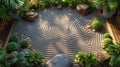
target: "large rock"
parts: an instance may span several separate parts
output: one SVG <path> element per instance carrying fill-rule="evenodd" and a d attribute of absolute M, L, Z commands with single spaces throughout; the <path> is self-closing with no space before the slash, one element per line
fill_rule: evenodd
<path fill-rule="evenodd" d="M 96 52 L 95 54 L 99 62 L 103 62 L 110 59 L 111 56 L 106 53 L 106 51 L 99 51 L 101 52 Z"/>
<path fill-rule="evenodd" d="M 34 12 L 29 12 L 27 13 L 26 14 L 25 19 L 32 22 L 35 21 L 36 17 L 37 19 L 38 13 Z"/>
<path fill-rule="evenodd" d="M 72 62 L 66 54 L 59 54 L 55 56 L 47 62 L 46 67 L 73 67 L 73 63 Z"/>
<path fill-rule="evenodd" d="M 91 11 L 90 6 L 86 4 L 79 4 L 76 6 L 76 10 L 79 12 L 81 13 L 79 14 L 85 15 L 89 14 Z"/>

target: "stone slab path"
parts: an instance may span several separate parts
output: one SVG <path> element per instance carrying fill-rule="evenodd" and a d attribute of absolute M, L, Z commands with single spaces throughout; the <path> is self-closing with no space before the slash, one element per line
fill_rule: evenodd
<path fill-rule="evenodd" d="M 101 18 L 102 21 L 104 21 L 104 19 L 96 15 L 98 14 L 94 13 L 89 14 L 91 15 L 86 16 L 82 16 L 75 10 L 68 10 L 67 8 L 62 10 L 52 9 L 38 10 L 39 16 L 39 18 L 33 23 L 28 22 L 23 20 L 20 18 L 18 19 L 15 27 L 13 31 L 13 33 L 17 31 L 20 37 L 24 35 L 29 37 L 33 46 L 33 47 L 42 52 L 45 59 L 46 60 L 48 60 L 57 54 L 66 54 L 73 60 L 75 56 L 75 54 L 79 51 L 88 52 L 92 52 L 103 51 L 103 49 L 101 47 L 101 41 L 103 38 L 103 32 L 93 32 L 90 30 L 86 28 L 86 25 L 90 24 L 95 17 L 97 17 Z"/>

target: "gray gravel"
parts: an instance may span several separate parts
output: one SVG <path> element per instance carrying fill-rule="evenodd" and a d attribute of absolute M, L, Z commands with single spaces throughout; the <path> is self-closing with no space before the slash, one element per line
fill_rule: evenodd
<path fill-rule="evenodd" d="M 101 18 L 102 21 L 106 21 L 104 19 L 96 15 L 98 14 L 94 13 L 89 14 L 91 15 L 86 16 L 82 16 L 75 10 L 70 10 L 66 8 L 62 10 L 52 9 L 38 10 L 39 16 L 39 18 L 33 23 L 28 22 L 23 20 L 20 18 L 18 19 L 15 27 L 13 31 L 14 34 L 14 32 L 18 32 L 18 33 L 21 38 L 24 35 L 30 38 L 32 44 L 34 48 L 42 52 L 45 59 L 47 60 L 54 56 L 54 55 L 59 54 L 67 54 L 73 61 L 73 59 L 78 51 L 88 52 L 92 52 L 103 51 L 103 49 L 101 47 L 101 41 L 103 38 L 103 32 L 93 32 L 90 30 L 86 28 L 86 25 L 90 24 L 91 21 L 92 23 L 93 18 L 97 17 Z"/>

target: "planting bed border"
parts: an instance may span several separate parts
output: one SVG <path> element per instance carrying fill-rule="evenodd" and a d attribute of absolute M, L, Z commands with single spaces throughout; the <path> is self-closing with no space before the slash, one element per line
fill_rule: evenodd
<path fill-rule="evenodd" d="M 13 19 L 11 19 L 7 22 L 0 22 L 0 26 L 1 28 L 4 27 L 0 32 L 0 40 L 2 40 L 2 45 L 4 48 L 7 43 L 10 35 L 10 33 L 11 35 L 10 30 L 11 32 L 15 24 L 15 20 Z"/>
<path fill-rule="evenodd" d="M 120 23 L 119 22 L 115 20 L 115 18 L 110 18 L 110 19 L 107 19 L 107 21 L 106 21 L 106 27 L 107 27 L 108 32 L 109 32 L 113 39 L 113 42 L 119 42 L 120 41 Z M 114 19 L 114 20 L 113 20 Z"/>

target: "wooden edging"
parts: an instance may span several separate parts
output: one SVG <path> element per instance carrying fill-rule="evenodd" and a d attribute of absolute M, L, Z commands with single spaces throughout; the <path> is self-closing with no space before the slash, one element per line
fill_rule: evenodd
<path fill-rule="evenodd" d="M 6 46 L 8 42 L 11 35 L 12 31 L 15 26 L 16 22 L 15 24 L 15 20 L 11 21 L 13 22 L 12 26 L 9 32 L 5 43 L 3 47 L 6 48 Z"/>
<path fill-rule="evenodd" d="M 113 39 L 113 42 L 116 42 L 117 41 L 115 37 L 115 34 L 112 32 L 114 32 L 111 25 L 110 24 L 110 20 L 106 20 L 106 26 L 108 31 Z"/>

